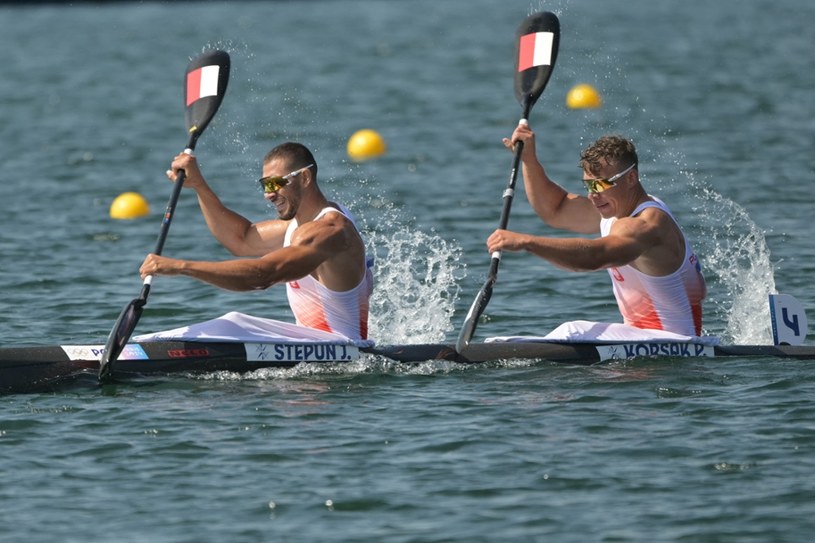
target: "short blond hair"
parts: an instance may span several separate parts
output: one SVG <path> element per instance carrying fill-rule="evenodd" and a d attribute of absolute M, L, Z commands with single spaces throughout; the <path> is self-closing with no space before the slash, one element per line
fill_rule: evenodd
<path fill-rule="evenodd" d="M 638 165 L 638 156 L 634 145 L 630 140 L 618 135 L 607 135 L 600 138 L 590 146 L 583 151 L 580 156 L 579 167 L 585 171 L 595 174 L 602 168 L 603 163 L 614 166 L 623 167 L 627 167 L 633 164 Z"/>

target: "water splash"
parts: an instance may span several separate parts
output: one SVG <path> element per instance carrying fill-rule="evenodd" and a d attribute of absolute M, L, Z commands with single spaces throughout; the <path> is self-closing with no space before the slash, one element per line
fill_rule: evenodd
<path fill-rule="evenodd" d="M 693 193 L 693 209 L 698 221 L 698 232 L 694 235 L 696 248 L 700 254 L 708 281 L 709 289 L 706 312 L 712 314 L 710 320 L 726 323 L 724 331 L 720 334 L 725 342 L 742 343 L 771 343 L 768 295 L 776 291 L 772 262 L 764 233 L 755 223 L 744 208 L 720 194 L 689 172 L 684 171 L 680 174 L 686 176 Z"/>
<path fill-rule="evenodd" d="M 371 252 L 376 256 L 375 277 L 375 290 L 371 300 L 369 332 L 380 343 L 430 343 L 443 341 L 453 327 L 452 319 L 459 294 L 458 280 L 464 267 L 461 263 L 461 248 L 443 239 L 433 232 L 427 233 L 395 221 L 380 221 L 389 227 L 385 230 L 365 231 Z M 394 210 L 389 208 L 388 213 L 393 216 Z"/>

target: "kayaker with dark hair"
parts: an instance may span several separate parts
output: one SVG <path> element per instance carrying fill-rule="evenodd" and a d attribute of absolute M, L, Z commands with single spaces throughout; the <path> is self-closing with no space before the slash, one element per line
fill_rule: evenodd
<path fill-rule="evenodd" d="M 317 185 L 317 164 L 311 152 L 301 143 L 288 142 L 275 147 L 264 158 L 260 183 L 265 199 L 276 208 L 279 218 L 257 222 L 252 222 L 224 205 L 203 177 L 195 157 L 185 153 L 176 156 L 167 175 L 173 182 L 181 169 L 186 172 L 185 186 L 196 191 L 201 211 L 213 236 L 234 255 L 243 258 L 220 261 L 202 261 L 177 259 L 149 254 L 140 268 L 141 275 L 186 275 L 225 289 L 240 291 L 264 289 L 280 283 L 286 283 L 289 303 L 298 324 L 344 335 L 352 339 L 367 339 L 369 300 L 373 287 L 371 264 L 366 257 L 364 243 L 350 213 L 342 205 L 329 201 Z"/>

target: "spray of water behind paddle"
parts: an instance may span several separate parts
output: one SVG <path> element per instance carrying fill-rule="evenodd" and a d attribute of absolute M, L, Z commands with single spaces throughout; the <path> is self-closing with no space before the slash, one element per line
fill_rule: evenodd
<path fill-rule="evenodd" d="M 740 343 L 772 343 L 768 296 L 776 291 L 772 262 L 764 233 L 752 219 L 744 208 L 715 191 L 689 174 L 692 185 L 696 186 L 698 196 L 695 208 L 701 220 L 701 228 L 704 233 L 697 242 L 700 252 L 705 255 L 704 263 L 708 276 L 713 275 L 714 282 L 721 294 L 710 297 L 707 310 L 726 322 L 725 330 L 721 334 L 725 342 Z"/>
<path fill-rule="evenodd" d="M 451 241 L 444 239 L 433 231 L 427 232 L 408 225 L 400 220 L 398 211 L 391 206 L 379 210 L 378 228 L 366 228 L 365 234 L 370 248 L 376 258 L 375 275 L 376 285 L 370 308 L 371 321 L 369 326 L 370 336 L 376 338 L 379 343 L 435 343 L 444 341 L 446 336 L 453 328 L 452 319 L 459 294 L 459 282 L 462 276 L 461 249 Z"/>
<path fill-rule="evenodd" d="M 661 183 L 658 190 L 670 193 L 672 187 L 681 187 L 682 196 L 671 197 L 670 201 L 686 200 L 689 211 L 684 211 L 679 219 L 700 258 L 708 286 L 708 295 L 704 304 L 704 334 L 720 336 L 723 343 L 747 344 L 772 344 L 768 298 L 768 294 L 776 292 L 773 266 L 764 231 L 758 226 L 743 207 L 713 189 L 707 178 L 690 171 L 684 157 L 669 156 L 662 159 L 677 165 L 676 182 Z"/>

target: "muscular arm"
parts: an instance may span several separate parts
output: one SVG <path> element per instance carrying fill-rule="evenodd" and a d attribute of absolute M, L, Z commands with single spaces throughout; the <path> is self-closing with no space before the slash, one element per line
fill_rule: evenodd
<path fill-rule="evenodd" d="M 226 249 L 236 256 L 260 256 L 268 252 L 270 246 L 282 246 L 282 242 L 286 224 L 281 221 L 266 221 L 262 223 L 253 223 L 241 215 L 226 207 L 208 185 L 204 184 L 196 189 L 201 212 L 212 234 Z M 281 223 L 275 228 L 274 223 Z"/>
<path fill-rule="evenodd" d="M 581 272 L 597 270 L 637 263 L 639 269 L 647 273 L 653 270 L 649 267 L 650 258 L 646 255 L 656 247 L 662 239 L 658 228 L 653 224 L 636 217 L 617 220 L 609 236 L 595 239 L 540 237 L 503 230 L 497 230 L 487 239 L 487 247 L 490 252 L 497 250 L 526 251 L 542 258 L 563 269 Z"/>
<path fill-rule="evenodd" d="M 549 178 L 536 155 L 536 147 L 535 134 L 528 126 L 521 124 L 515 129 L 511 139 L 505 139 L 504 144 L 511 149 L 517 141 L 523 141 L 524 145 L 521 156 L 525 191 L 530 204 L 537 214 L 544 222 L 553 227 L 579 233 L 588 234 L 599 232 L 600 216 L 588 198 L 570 193 Z"/>
<path fill-rule="evenodd" d="M 241 215 L 226 207 L 204 179 L 197 164 L 195 157 L 182 153 L 175 158 L 168 173 L 170 179 L 175 180 L 178 170 L 186 170 L 185 187 L 195 190 L 202 214 L 213 236 L 228 250 L 235 256 L 262 256 L 269 252 L 270 247 L 282 247 L 286 224 L 282 221 L 265 221 L 261 223 L 253 223 Z"/>
<path fill-rule="evenodd" d="M 339 219 L 313 221 L 298 228 L 294 235 L 290 246 L 272 251 L 259 258 L 239 259 L 216 262 L 183 260 L 163 257 L 152 254 L 148 256 L 142 265 L 140 271 L 143 278 L 149 275 L 185 275 L 228 290 L 241 291 L 265 289 L 277 283 L 296 280 L 314 272 L 324 263 L 347 250 L 349 246 L 345 218 Z"/>

